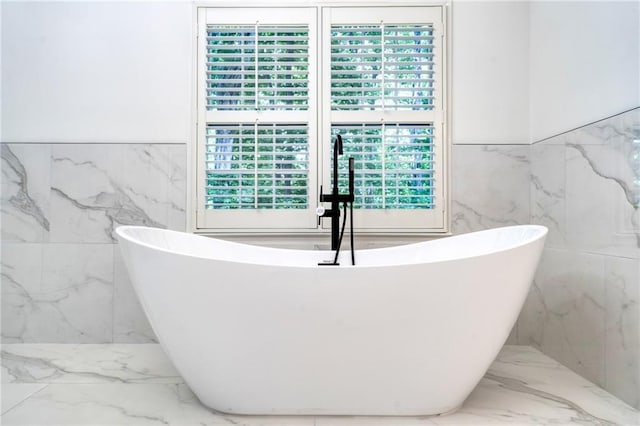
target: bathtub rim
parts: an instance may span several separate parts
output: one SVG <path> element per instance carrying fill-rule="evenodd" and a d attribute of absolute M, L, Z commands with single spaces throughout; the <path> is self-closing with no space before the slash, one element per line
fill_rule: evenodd
<path fill-rule="evenodd" d="M 402 248 L 407 250 L 436 243 L 445 239 L 462 239 L 474 236 L 478 237 L 484 234 L 494 233 L 503 230 L 519 228 L 528 228 L 536 231 L 528 238 L 520 240 L 512 244 L 507 244 L 493 250 L 458 256 L 453 255 L 444 259 L 434 259 L 418 261 L 376 265 L 353 265 L 349 263 L 327 266 L 319 266 L 313 263 L 282 265 L 277 267 L 292 268 L 334 269 L 335 267 L 346 268 L 368 268 L 427 264 L 456 261 L 490 255 L 516 249 L 545 238 L 548 233 L 548 229 L 545 225 L 529 224 L 523 225 L 513 225 L 493 228 L 429 240 L 378 248 L 358 249 L 354 252 L 378 252 Z M 297 249 L 270 247 L 225 240 L 220 238 L 204 236 L 193 233 L 154 227 L 135 225 L 123 225 L 117 227 L 115 231 L 119 239 L 151 249 L 169 254 L 203 260 L 241 264 L 273 266 L 271 263 L 242 260 L 234 260 L 217 258 L 212 256 L 201 255 L 168 249 L 134 238 L 127 231 L 137 229 L 148 229 L 170 234 L 179 234 L 182 238 L 207 239 L 223 245 L 234 246 L 238 248 L 249 247 L 259 250 L 280 252 L 285 257 L 287 253 L 314 252 L 320 255 L 333 255 L 336 251 L 329 250 Z"/>

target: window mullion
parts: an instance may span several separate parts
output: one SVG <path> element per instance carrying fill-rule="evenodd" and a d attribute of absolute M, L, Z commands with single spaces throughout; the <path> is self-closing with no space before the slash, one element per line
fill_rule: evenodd
<path fill-rule="evenodd" d="M 385 209 L 386 207 L 386 156 L 387 158 L 386 151 L 386 125 L 384 121 L 382 121 L 381 126 L 381 142 L 382 150 L 381 154 L 382 170 L 382 208 Z"/>
<path fill-rule="evenodd" d="M 380 25 L 381 37 L 381 62 L 380 66 L 381 78 L 381 108 L 383 112 L 385 109 L 385 82 L 386 69 L 385 58 L 385 32 L 384 21 L 381 21 Z"/>
<path fill-rule="evenodd" d="M 258 209 L 258 191 L 259 187 L 258 182 L 258 169 L 259 163 L 258 159 L 259 153 L 258 145 L 259 141 L 258 130 L 259 132 L 258 125 L 258 120 L 256 120 L 254 124 L 254 129 L 253 134 L 254 132 L 254 208 Z"/>
<path fill-rule="evenodd" d="M 258 82 L 259 74 L 259 64 L 258 60 L 259 44 L 259 24 L 257 20 L 254 29 L 254 107 L 256 111 L 259 109 L 259 80 Z"/>

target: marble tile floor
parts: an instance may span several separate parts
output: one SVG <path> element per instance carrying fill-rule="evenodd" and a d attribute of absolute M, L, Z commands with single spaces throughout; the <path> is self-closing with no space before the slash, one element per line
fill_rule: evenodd
<path fill-rule="evenodd" d="M 538 351 L 528 346 L 505 346 L 481 382 L 458 412 L 445 416 L 399 417 L 308 416 L 238 416 L 215 412 L 203 406 L 185 384 L 157 344 L 7 344 L 2 346 L 1 425 L 185 425 L 286 425 L 303 426 L 382 425 L 386 426 L 419 425 L 492 425 L 496 424 L 539 425 L 640 425 L 640 413 L 595 385 L 582 378 Z"/>

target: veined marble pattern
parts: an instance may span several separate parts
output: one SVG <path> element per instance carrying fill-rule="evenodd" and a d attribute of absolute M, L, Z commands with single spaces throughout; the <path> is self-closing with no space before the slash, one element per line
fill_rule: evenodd
<path fill-rule="evenodd" d="M 114 312 L 113 339 L 114 343 L 148 343 L 157 342 L 157 339 L 142 308 L 136 293 L 131 282 L 122 257 L 121 252 L 117 246 L 114 255 Z"/>
<path fill-rule="evenodd" d="M 616 256 L 640 258 L 640 230 L 638 220 L 638 209 L 640 205 L 631 190 L 634 181 L 626 156 L 631 154 L 625 150 L 616 150 L 609 145 L 587 145 L 568 143 L 566 155 L 566 196 L 565 200 L 566 216 L 565 235 L 568 246 L 587 251 Z M 569 218 L 581 218 L 573 221 Z"/>
<path fill-rule="evenodd" d="M 2 383 L 34 383 L 57 384 L 86 383 L 164 383 L 170 384 L 185 383 L 157 344 L 30 344 L 9 344 L 2 347 Z"/>
<path fill-rule="evenodd" d="M 635 406 L 640 408 L 639 336 L 640 258 L 640 107 L 624 113 L 552 138 L 531 146 L 531 222 L 546 225 L 550 230 L 541 264 L 518 322 L 517 343 L 536 347 Z"/>
<path fill-rule="evenodd" d="M 605 322 L 606 331 L 605 352 L 605 388 L 633 406 L 640 406 L 640 285 L 640 261 L 633 259 L 606 257 L 605 262 L 606 315 Z"/>
<path fill-rule="evenodd" d="M 113 231 L 116 226 L 134 224 L 184 230 L 186 186 L 186 173 L 183 156 L 173 157 L 177 152 L 174 147 L 161 145 L 110 145 L 54 145 L 52 149 L 51 168 L 51 242 L 115 242 Z M 176 217 L 183 217 L 179 222 Z"/>
<path fill-rule="evenodd" d="M 533 223 L 546 226 L 549 230 L 545 243 L 545 247 L 565 248 L 565 236 L 564 231 L 566 227 L 565 208 L 565 194 L 566 190 L 565 173 L 565 157 L 566 149 L 564 145 L 548 144 L 536 144 L 531 147 L 531 174 L 530 178 L 531 184 L 531 219 Z"/>
<path fill-rule="evenodd" d="M 49 204 L 50 194 L 49 187 L 51 146 L 47 145 L 14 145 L 0 144 L 2 162 L 0 167 L 2 181 L 0 199 L 0 209 L 2 228 L 1 236 L 3 241 L 40 242 L 48 241 L 50 228 L 49 216 L 50 208 Z"/>
<path fill-rule="evenodd" d="M 8 411 L 34 394 L 45 388 L 48 385 L 37 383 L 17 383 L 15 384 L 10 384 L 2 385 L 1 400 L 1 413 L 3 414 Z"/>
<path fill-rule="evenodd" d="M 155 339 L 124 273 L 112 229 L 121 224 L 137 224 L 184 230 L 186 219 L 186 146 L 161 144 L 1 144 L 2 196 L 1 200 L 2 246 L 2 341 L 6 343 L 29 342 L 103 343 L 117 341 L 151 342 Z"/>
<path fill-rule="evenodd" d="M 2 317 L 3 341 L 8 342 L 110 342 L 112 337 L 113 282 L 113 244 L 20 244 L 8 243 L 3 245 L 2 270 Z"/>
<path fill-rule="evenodd" d="M 186 194 L 186 145 L 150 144 L 2 144 L 2 239 L 6 242 L 114 243 L 113 228 L 121 224 L 142 224 L 184 231 Z"/>
<path fill-rule="evenodd" d="M 518 322 L 518 338 L 527 342 L 602 387 L 605 383 L 605 289 L 604 282 L 605 264 L 603 256 L 552 249 L 545 249 L 538 268 L 533 285 Z"/>
<path fill-rule="evenodd" d="M 640 423 L 640 413 L 531 347 L 505 346 L 485 377 L 458 411 L 447 416 L 387 417 L 319 416 L 315 417 L 287 416 L 247 416 L 229 415 L 211 410 L 202 405 L 177 375 L 157 344 L 139 345 L 41 345 L 4 345 L 2 354 L 3 376 L 2 424 L 7 425 L 141 425 L 154 424 L 177 425 L 318 425 L 396 425 L 499 424 L 632 425 Z"/>
<path fill-rule="evenodd" d="M 551 229 L 547 247 L 566 248 L 614 256 L 640 258 L 640 108 L 558 136 L 532 146 L 531 189 L 532 221 L 543 224 Z"/>
<path fill-rule="evenodd" d="M 529 145 L 519 145 L 501 146 L 495 145 L 454 145 L 452 156 L 452 180 L 453 184 L 452 199 L 452 233 L 457 234 L 497 227 L 529 223 L 530 212 L 529 207 Z"/>

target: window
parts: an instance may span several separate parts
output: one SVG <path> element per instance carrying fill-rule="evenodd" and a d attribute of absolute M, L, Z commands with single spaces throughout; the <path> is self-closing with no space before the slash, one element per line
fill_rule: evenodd
<path fill-rule="evenodd" d="M 340 187 L 347 188 L 347 156 L 355 159 L 356 193 L 354 227 L 363 232 L 444 232 L 446 201 L 445 66 L 443 7 L 326 7 L 319 5 L 314 7 L 284 8 L 198 8 L 198 51 L 196 187 L 196 229 L 201 231 L 314 232 L 320 230 L 316 214 L 320 185 L 331 188 L 331 141 L 340 133 L 345 144 L 339 167 Z"/>

